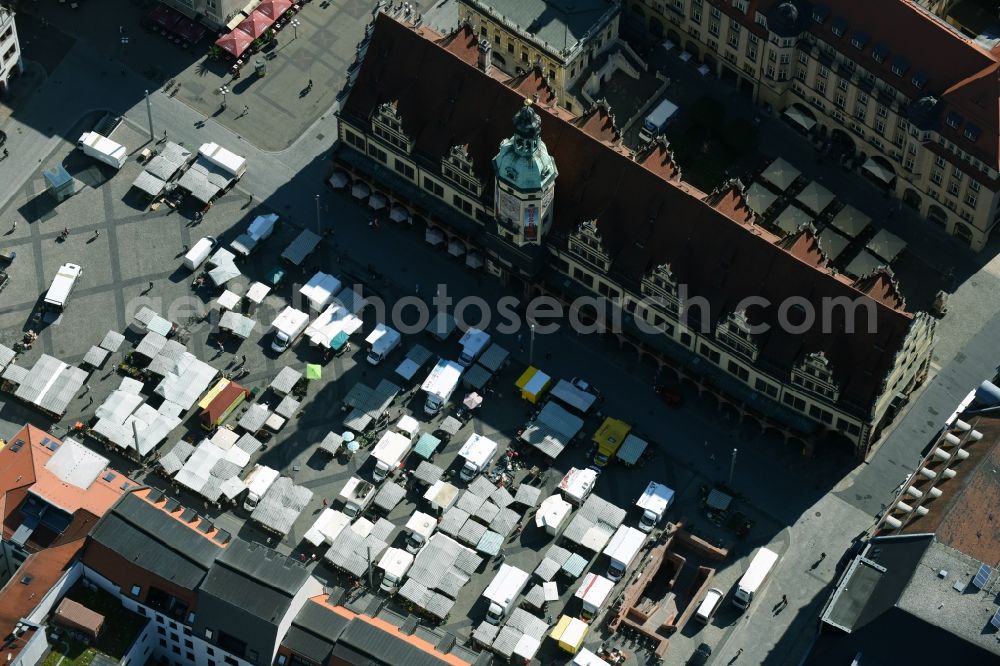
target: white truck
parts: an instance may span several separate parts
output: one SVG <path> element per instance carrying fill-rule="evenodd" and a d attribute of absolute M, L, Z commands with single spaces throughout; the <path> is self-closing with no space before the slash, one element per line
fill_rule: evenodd
<path fill-rule="evenodd" d="M 584 469 L 572 467 L 566 474 L 560 482 L 558 487 L 568 501 L 578 506 L 582 505 L 592 492 L 598 476 L 597 471 L 588 468 Z"/>
<path fill-rule="evenodd" d="M 279 220 L 279 215 L 271 213 L 257 216 L 248 226 L 247 230 L 231 242 L 230 247 L 235 254 L 245 257 L 250 255 L 256 248 L 260 242 L 270 237 Z"/>
<path fill-rule="evenodd" d="M 213 142 L 209 142 L 201 145 L 199 148 L 199 156 L 219 168 L 230 174 L 235 180 L 239 180 L 244 174 L 246 170 L 246 159 Z"/>
<path fill-rule="evenodd" d="M 376 489 L 373 484 L 357 477 L 352 476 L 346 483 L 344 487 L 340 492 L 338 496 L 344 503 L 344 513 L 349 517 L 354 518 L 361 514 L 372 500 L 376 493 Z"/>
<path fill-rule="evenodd" d="M 647 534 L 629 526 L 621 525 L 616 531 L 602 552 L 608 556 L 610 561 L 607 573 L 608 578 L 616 582 L 622 578 L 637 556 L 646 540 Z"/>
<path fill-rule="evenodd" d="M 732 599 L 733 604 L 742 609 L 747 609 L 751 603 L 755 594 L 763 585 L 778 559 L 777 553 L 762 547 L 755 554 L 747 570 L 738 583 Z"/>
<path fill-rule="evenodd" d="M 662 484 L 655 482 L 650 482 L 646 489 L 635 504 L 642 512 L 639 522 L 639 529 L 647 533 L 651 532 L 661 521 L 665 513 L 674 500 L 675 494 L 674 490 Z"/>
<path fill-rule="evenodd" d="M 191 271 L 197 270 L 207 259 L 216 245 L 216 238 L 209 236 L 200 239 L 193 245 L 185 255 L 183 261 L 183 265 Z"/>
<path fill-rule="evenodd" d="M 252 512 L 266 492 L 279 477 L 280 473 L 274 469 L 263 465 L 257 464 L 245 478 L 244 483 L 247 493 L 243 504 L 243 508 L 248 511 Z"/>
<path fill-rule="evenodd" d="M 384 571 L 380 586 L 383 591 L 389 594 L 395 593 L 399 587 L 404 577 L 412 566 L 415 558 L 413 554 L 401 549 L 390 547 L 385 551 L 377 566 Z"/>
<path fill-rule="evenodd" d="M 470 481 L 488 468 L 498 450 L 498 445 L 496 441 L 477 433 L 472 433 L 457 455 L 465 460 L 464 464 L 459 473 L 460 478 L 465 481 Z"/>
<path fill-rule="evenodd" d="M 516 604 L 517 597 L 522 593 L 529 579 L 528 573 L 510 565 L 502 564 L 499 570 L 484 592 L 482 596 L 491 602 L 487 611 L 486 621 L 498 626 L 509 614 Z"/>
<path fill-rule="evenodd" d="M 582 601 L 582 614 L 584 619 L 589 621 L 601 611 L 610 596 L 615 584 L 612 580 L 594 573 L 588 573 L 576 591 L 574 596 Z"/>
<path fill-rule="evenodd" d="M 85 132 L 78 141 L 78 147 L 87 155 L 118 169 L 122 168 L 126 163 L 128 155 L 125 147 L 95 132 Z"/>
<path fill-rule="evenodd" d="M 61 312 L 64 309 L 75 286 L 82 273 L 82 269 L 78 264 L 66 263 L 59 268 L 44 297 L 44 308 Z"/>
<path fill-rule="evenodd" d="M 299 289 L 299 293 L 308 303 L 310 310 L 318 312 L 330 305 L 341 289 L 342 285 L 341 281 L 332 275 L 319 271 L 304 285 Z"/>
<path fill-rule="evenodd" d="M 471 326 L 464 334 L 459 342 L 462 348 L 458 361 L 463 367 L 467 367 L 471 365 L 476 361 L 489 345 L 491 341 L 490 334 L 480 329 Z"/>
<path fill-rule="evenodd" d="M 407 552 L 415 554 L 425 545 L 435 531 L 438 523 L 436 518 L 428 514 L 416 510 L 404 527 L 406 533 L 405 542 L 405 548 Z"/>
<path fill-rule="evenodd" d="M 280 353 L 288 349 L 298 338 L 306 328 L 309 322 L 309 315 L 289 306 L 284 309 L 272 322 L 272 327 L 275 333 L 271 346 L 272 351 Z"/>
<path fill-rule="evenodd" d="M 652 141 L 655 137 L 663 133 L 663 132 L 678 111 L 678 106 L 667 99 L 663 99 L 645 118 L 642 126 L 639 132 L 639 137 L 641 141 L 646 142 Z"/>
<path fill-rule="evenodd" d="M 369 364 L 373 365 L 377 365 L 383 360 L 400 344 L 401 338 L 401 334 L 394 329 L 383 324 L 379 323 L 371 333 L 366 337 L 365 342 L 369 345 L 369 349 L 366 359 Z"/>
<path fill-rule="evenodd" d="M 425 414 L 432 416 L 436 415 L 448 401 L 458 385 L 463 369 L 461 365 L 456 362 L 442 359 L 438 362 L 422 385 L 422 389 L 426 394 L 426 399 L 424 409 Z"/>
<path fill-rule="evenodd" d="M 372 474 L 375 481 L 380 484 L 395 470 L 400 466 L 412 449 L 419 431 L 416 420 L 405 414 L 393 429 L 386 431 L 381 437 L 371 451 L 371 456 L 376 461 Z"/>

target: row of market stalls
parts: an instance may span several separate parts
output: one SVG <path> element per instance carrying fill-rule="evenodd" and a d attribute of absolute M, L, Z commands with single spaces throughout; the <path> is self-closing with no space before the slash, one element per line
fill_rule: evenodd
<path fill-rule="evenodd" d="M 153 202 L 161 196 L 171 195 L 179 189 L 185 191 L 201 204 L 209 204 L 221 193 L 227 190 L 241 178 L 246 169 L 246 159 L 213 142 L 202 144 L 196 154 L 176 143 L 169 141 L 154 156 L 151 151 L 142 171 L 132 183 L 132 187 L 143 193 Z M 176 205 L 172 200 L 168 199 L 169 205 Z"/>
<path fill-rule="evenodd" d="M 808 225 L 816 232 L 822 250 L 828 260 L 856 279 L 868 274 L 880 267 L 891 265 L 905 249 L 906 243 L 888 230 L 871 228 L 871 219 L 852 206 L 837 201 L 835 195 L 817 182 L 806 179 L 801 172 L 782 158 L 777 158 L 761 171 L 745 193 L 746 204 L 759 216 L 764 226 L 782 237 L 792 236 Z"/>

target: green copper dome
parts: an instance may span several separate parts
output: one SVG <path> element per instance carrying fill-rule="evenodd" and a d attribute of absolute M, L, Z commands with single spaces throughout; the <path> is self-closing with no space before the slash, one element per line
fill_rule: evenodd
<path fill-rule="evenodd" d="M 513 116 L 514 135 L 501 143 L 500 149 L 493 161 L 496 177 L 521 192 L 535 192 L 547 188 L 558 175 L 555 163 L 541 139 L 541 119 L 531 106 L 531 100 L 525 100 L 525 105 Z"/>

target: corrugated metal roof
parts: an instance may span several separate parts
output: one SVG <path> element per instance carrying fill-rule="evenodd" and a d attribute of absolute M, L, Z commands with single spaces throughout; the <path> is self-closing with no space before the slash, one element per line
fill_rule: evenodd
<path fill-rule="evenodd" d="M 468 512 L 456 506 L 451 508 L 444 513 L 438 527 L 438 531 L 450 536 L 456 537 L 469 518 Z"/>
<path fill-rule="evenodd" d="M 514 497 L 514 502 L 531 507 L 537 506 L 542 490 L 540 487 L 532 486 L 522 482 L 519 486 Z"/>
<path fill-rule="evenodd" d="M 461 542 L 474 548 L 477 546 L 480 540 L 485 534 L 487 530 L 486 526 L 473 520 L 467 520 L 459 531 L 457 537 Z"/>
<path fill-rule="evenodd" d="M 482 498 L 487 499 L 491 497 L 491 496 L 497 488 L 489 481 L 484 477 L 480 475 L 475 478 L 468 486 L 467 491 Z"/>
<path fill-rule="evenodd" d="M 445 471 L 440 467 L 427 461 L 421 461 L 413 474 L 416 479 L 426 484 L 430 485 L 441 479 Z"/>
<path fill-rule="evenodd" d="M 188 442 L 182 440 L 177 443 L 170 452 L 160 457 L 159 464 L 167 475 L 172 476 L 176 474 L 195 450 L 195 446 Z"/>
<path fill-rule="evenodd" d="M 517 513 L 510 509 L 506 508 L 499 510 L 493 519 L 489 524 L 490 529 L 501 534 L 505 537 L 509 536 L 513 531 L 520 520 L 521 516 Z"/>
<path fill-rule="evenodd" d="M 374 504 L 387 512 L 391 511 L 402 501 L 406 494 L 406 490 L 397 484 L 393 483 L 385 483 L 380 489 L 373 500 Z"/>
<path fill-rule="evenodd" d="M 485 496 L 478 495 L 466 489 L 459 497 L 454 507 L 471 515 L 477 512 L 487 500 Z"/>
<path fill-rule="evenodd" d="M 133 180 L 132 186 L 144 192 L 152 197 L 156 197 L 162 192 L 166 185 L 166 180 L 144 170 Z M 158 156 L 152 160 L 158 159 Z"/>
<path fill-rule="evenodd" d="M 149 359 L 155 358 L 166 344 L 167 340 L 164 336 L 152 331 L 148 331 L 145 335 L 135 350 L 136 353 Z"/>
<path fill-rule="evenodd" d="M 285 396 L 273 412 L 287 419 L 291 419 L 299 408 L 301 402 L 289 396 Z"/>
<path fill-rule="evenodd" d="M 109 351 L 98 346 L 95 345 L 90 347 L 90 348 L 84 356 L 83 363 L 91 366 L 97 368 L 101 367 L 107 358 L 110 352 Z"/>
<path fill-rule="evenodd" d="M 14 365 L 8 366 L 3 378 L 12 380 L 19 379 L 15 397 L 33 404 L 51 413 L 59 415 L 64 414 L 70 402 L 76 395 L 87 379 L 87 373 L 47 354 L 43 354 L 25 374 L 11 371 L 19 366 Z"/>
<path fill-rule="evenodd" d="M 102 341 L 99 346 L 111 352 L 117 352 L 121 345 L 125 340 L 125 336 L 116 331 L 109 330 Z"/>
<path fill-rule="evenodd" d="M 6 368 L 16 356 L 16 353 L 10 348 L 4 345 L 0 344 L 0 369 Z"/>
<path fill-rule="evenodd" d="M 255 433 L 260 431 L 267 419 L 271 413 L 265 404 L 261 403 L 253 403 L 239 419 L 238 426 L 250 433 Z"/>
<path fill-rule="evenodd" d="M 153 391 L 159 395 L 169 401 L 181 406 L 185 411 L 193 406 L 201 395 L 205 392 L 218 374 L 218 370 L 212 366 L 196 358 L 189 353 L 184 353 L 182 362 L 178 363 L 178 370 L 167 373 Z"/>
<path fill-rule="evenodd" d="M 281 394 L 285 394 L 289 393 L 303 376 L 301 372 L 287 366 L 282 368 L 276 377 L 271 381 L 270 388 Z"/>
<path fill-rule="evenodd" d="M 389 633 L 370 623 L 360 619 L 353 619 L 343 631 L 338 642 L 370 657 L 377 663 L 412 666 L 445 666 L 443 660 L 395 635 Z"/>
<path fill-rule="evenodd" d="M 497 343 L 493 343 L 481 356 L 477 363 L 492 373 L 497 372 L 509 356 L 509 352 Z"/>
<path fill-rule="evenodd" d="M 282 535 L 288 534 L 297 519 L 312 499 L 313 492 L 304 486 L 297 486 L 289 477 L 279 477 L 265 493 L 251 515 L 251 519 L 262 526 Z"/>

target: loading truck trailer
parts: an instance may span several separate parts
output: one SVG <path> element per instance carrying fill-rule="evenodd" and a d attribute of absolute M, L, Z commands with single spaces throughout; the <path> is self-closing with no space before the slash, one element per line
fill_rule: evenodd
<path fill-rule="evenodd" d="M 357 477 L 352 476 L 345 484 L 344 488 L 340 492 L 338 496 L 344 504 L 344 513 L 349 517 L 354 518 L 361 514 L 370 503 L 376 494 L 376 489 L 373 484 Z"/>
<path fill-rule="evenodd" d="M 60 311 L 64 311 L 72 292 L 82 274 L 82 269 L 78 264 L 66 263 L 59 268 L 45 295 L 43 302 L 45 309 Z"/>
<path fill-rule="evenodd" d="M 383 324 L 379 323 L 371 333 L 366 337 L 365 342 L 369 345 L 369 349 L 366 359 L 369 364 L 373 365 L 377 365 L 388 356 L 388 354 L 400 344 L 401 336 L 399 332 L 394 329 Z"/>
<path fill-rule="evenodd" d="M 466 461 L 460 471 L 460 478 L 465 481 L 470 481 L 478 475 L 486 470 L 491 463 L 498 450 L 498 443 L 478 433 L 473 433 L 459 451 L 458 456 Z"/>
<path fill-rule="evenodd" d="M 276 470 L 263 465 L 257 464 L 245 478 L 244 483 L 247 494 L 244 500 L 243 507 L 246 510 L 252 512 L 257 506 L 261 499 L 267 491 L 279 477 L 280 473 Z"/>
<path fill-rule="evenodd" d="M 608 556 L 610 561 L 607 573 L 608 578 L 616 582 L 622 579 L 640 551 L 647 538 L 647 534 L 629 526 L 621 525 L 616 531 L 602 552 Z"/>
<path fill-rule="evenodd" d="M 675 494 L 674 490 L 662 484 L 655 482 L 650 482 L 646 489 L 636 502 L 636 506 L 643 510 L 639 522 L 639 529 L 644 532 L 649 533 L 660 523 L 667 510 L 674 500 Z"/>
<path fill-rule="evenodd" d="M 601 611 L 610 596 L 615 584 L 612 580 L 594 573 L 588 573 L 574 594 L 582 603 L 582 615 L 584 619 L 589 621 Z"/>
<path fill-rule="evenodd" d="M 412 566 L 415 558 L 413 554 L 401 549 L 390 547 L 385 552 L 377 565 L 384 572 L 380 586 L 382 590 L 388 594 L 392 594 L 396 592 L 406 574 Z"/>
<path fill-rule="evenodd" d="M 404 529 L 406 533 L 405 542 L 405 548 L 407 552 L 415 554 L 427 543 L 431 536 L 435 531 L 438 523 L 436 518 L 428 514 L 419 511 L 415 511 L 406 524 Z"/>
<path fill-rule="evenodd" d="M 412 449 L 415 439 L 413 435 L 406 434 L 395 429 L 384 433 L 373 448 L 370 455 L 376 462 L 372 474 L 374 480 L 379 484 L 400 466 Z M 404 419 L 413 417 L 403 416 Z"/>
<path fill-rule="evenodd" d="M 183 261 L 183 265 L 191 271 L 197 270 L 207 259 L 216 245 L 216 239 L 210 236 L 206 236 L 198 240 L 189 250 L 185 255 Z"/>
<path fill-rule="evenodd" d="M 674 117 L 678 110 L 678 106 L 667 99 L 663 99 L 645 118 L 639 133 L 639 137 L 641 141 L 646 142 L 652 141 L 655 137 L 663 133 L 666 128 Z"/>
<path fill-rule="evenodd" d="M 249 224 L 247 230 L 231 242 L 230 248 L 236 255 L 247 257 L 255 250 L 259 243 L 271 236 L 280 216 L 272 213 L 258 216 Z"/>
<path fill-rule="evenodd" d="M 480 329 L 471 326 L 463 335 L 459 342 L 462 348 L 458 361 L 463 367 L 467 367 L 473 364 L 481 355 L 489 345 L 491 341 L 490 334 Z"/>
<path fill-rule="evenodd" d="M 762 547 L 757 551 L 746 571 L 737 584 L 732 600 L 733 604 L 745 611 L 750 605 L 754 596 L 763 585 L 778 559 L 777 553 Z"/>
<path fill-rule="evenodd" d="M 420 388 L 427 394 L 424 408 L 425 415 L 432 416 L 436 415 L 449 400 L 458 384 L 464 368 L 456 362 L 442 359 L 435 366 Z"/>
<path fill-rule="evenodd" d="M 87 155 L 113 167 L 119 169 L 125 165 L 128 155 L 125 147 L 95 132 L 85 132 L 78 140 L 78 147 Z"/>
<path fill-rule="evenodd" d="M 280 353 L 288 349 L 298 338 L 306 328 L 309 322 L 309 315 L 289 306 L 284 309 L 272 323 L 272 329 L 276 332 L 270 348 L 274 351 Z"/>
<path fill-rule="evenodd" d="M 509 614 L 516 604 L 517 597 L 522 593 L 529 579 L 529 574 L 517 568 L 507 564 L 502 564 L 498 572 L 484 592 L 482 596 L 491 602 L 487 611 L 486 620 L 489 624 L 499 625 Z"/>
<path fill-rule="evenodd" d="M 247 165 L 246 159 L 213 142 L 209 142 L 201 145 L 199 148 L 199 154 L 202 158 L 230 174 L 235 180 L 239 180 L 245 173 Z"/>

